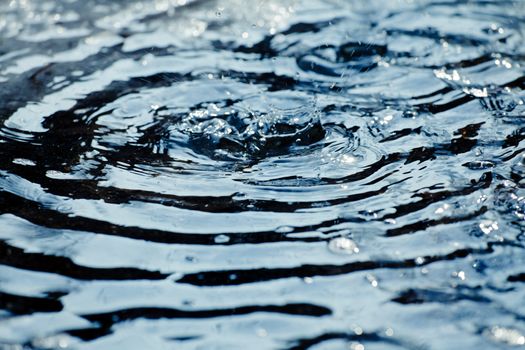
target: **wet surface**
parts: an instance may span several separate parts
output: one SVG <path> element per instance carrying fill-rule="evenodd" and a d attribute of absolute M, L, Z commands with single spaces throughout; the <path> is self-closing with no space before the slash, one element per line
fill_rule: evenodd
<path fill-rule="evenodd" d="M 523 140 L 525 136 L 525 1 L 255 1 L 250 5 L 243 1 L 12 1 L 0 2 L 0 349 L 503 349 L 525 345 L 525 157 Z"/>

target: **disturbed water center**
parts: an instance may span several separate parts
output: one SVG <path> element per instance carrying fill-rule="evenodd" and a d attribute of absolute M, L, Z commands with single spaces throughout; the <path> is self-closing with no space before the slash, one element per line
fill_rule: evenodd
<path fill-rule="evenodd" d="M 0 350 L 61 349 L 507 349 L 525 346 L 525 44 L 525 0 L 370 1 L 326 0 L 243 1 L 233 0 L 12 0 L 0 2 Z"/>

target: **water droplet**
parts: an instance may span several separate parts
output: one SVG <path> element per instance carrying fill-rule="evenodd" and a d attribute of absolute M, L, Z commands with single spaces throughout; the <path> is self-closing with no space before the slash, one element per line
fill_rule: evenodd
<path fill-rule="evenodd" d="M 358 342 L 352 342 L 350 345 L 350 349 L 353 350 L 365 350 L 365 346 L 362 344 Z"/>
<path fill-rule="evenodd" d="M 446 204 L 444 204 L 440 207 L 435 210 L 435 214 L 442 214 L 446 212 L 450 207 L 450 205 L 445 203 Z"/>
<path fill-rule="evenodd" d="M 374 276 L 370 274 L 369 273 L 366 277 L 367 281 L 371 284 L 372 288 L 373 286 L 374 288 L 378 286 L 378 281 L 375 276 Z"/>
<path fill-rule="evenodd" d="M 515 329 L 498 326 L 495 326 L 484 332 L 484 333 L 494 340 L 516 346 L 517 345 L 525 345 L 525 335 L 519 331 Z"/>
<path fill-rule="evenodd" d="M 479 225 L 480 230 L 485 234 L 487 235 L 494 231 L 498 230 L 499 228 L 498 223 L 495 221 L 487 220 L 483 220 Z"/>
<path fill-rule="evenodd" d="M 352 240 L 348 238 L 344 237 L 339 237 L 333 239 L 329 241 L 328 246 L 329 250 L 335 253 L 340 254 L 346 254 L 350 255 L 355 253 L 359 253 L 359 249 L 356 243 Z"/>
<path fill-rule="evenodd" d="M 484 97 L 488 97 L 488 92 L 487 88 L 483 87 L 484 88 L 464 88 L 463 91 L 464 92 L 475 97 L 481 98 Z"/>
<path fill-rule="evenodd" d="M 462 281 L 464 281 L 466 279 L 466 275 L 464 271 L 456 271 L 452 273 L 452 276 L 457 278 L 461 280 Z"/>

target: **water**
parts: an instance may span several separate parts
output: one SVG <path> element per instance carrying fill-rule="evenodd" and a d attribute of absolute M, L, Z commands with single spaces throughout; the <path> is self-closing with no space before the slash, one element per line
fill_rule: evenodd
<path fill-rule="evenodd" d="M 499 1 L 189 1 L 17 0 L 0 2 L 0 349 L 505 349 L 525 345 L 525 155 L 524 151 L 525 127 L 525 1 Z"/>

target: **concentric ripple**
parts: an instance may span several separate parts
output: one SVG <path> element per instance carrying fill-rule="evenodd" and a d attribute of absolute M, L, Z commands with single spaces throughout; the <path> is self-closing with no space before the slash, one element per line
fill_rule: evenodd
<path fill-rule="evenodd" d="M 196 0 L 192 1 L 12 0 L 0 4 L 0 349 L 503 349 L 525 345 L 525 73 L 525 1 L 398 1 L 294 0 L 284 1 Z"/>

